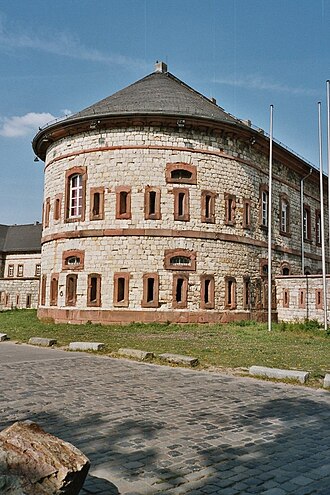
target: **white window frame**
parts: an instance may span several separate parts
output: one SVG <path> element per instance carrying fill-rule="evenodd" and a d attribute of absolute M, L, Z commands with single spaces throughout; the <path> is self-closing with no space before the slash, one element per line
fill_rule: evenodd
<path fill-rule="evenodd" d="M 69 218 L 74 218 L 81 217 L 82 213 L 83 201 L 83 178 L 81 174 L 75 174 L 70 177 L 69 192 Z"/>
<path fill-rule="evenodd" d="M 262 191 L 261 198 L 262 216 L 261 218 L 262 222 L 262 226 L 267 227 L 268 225 L 268 198 L 269 200 L 268 192 L 266 191 Z"/>

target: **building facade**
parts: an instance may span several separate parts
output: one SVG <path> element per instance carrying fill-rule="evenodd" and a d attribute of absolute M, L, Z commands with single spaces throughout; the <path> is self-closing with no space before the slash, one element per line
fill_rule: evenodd
<path fill-rule="evenodd" d="M 264 319 L 267 306 L 267 257 L 269 140 L 263 131 L 237 119 L 169 73 L 165 64 L 157 63 L 155 72 L 111 96 L 64 120 L 49 125 L 39 131 L 32 144 L 36 155 L 45 162 L 45 175 L 39 317 L 79 323 L 88 321 L 105 323 L 137 321 L 202 322 L 223 322 L 246 319 Z M 316 273 L 321 269 L 319 180 L 317 171 L 296 155 L 275 142 L 273 148 L 273 275 L 301 274 L 301 234 L 303 230 L 306 272 Z M 303 223 L 300 219 L 300 182 L 307 176 L 304 185 Z M 276 297 L 273 289 L 274 316 L 276 312 Z"/>
<path fill-rule="evenodd" d="M 42 224 L 32 224 L 30 225 L 11 225 L 13 226 L 0 225 L 0 310 L 19 308 L 37 308 L 38 304 L 38 300 L 39 282 L 41 270 L 41 240 Z"/>

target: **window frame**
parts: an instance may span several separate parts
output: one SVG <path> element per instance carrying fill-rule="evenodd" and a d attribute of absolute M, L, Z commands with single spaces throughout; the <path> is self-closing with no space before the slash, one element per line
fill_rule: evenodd
<path fill-rule="evenodd" d="M 50 286 L 49 291 L 50 289 L 49 295 L 50 293 L 49 300 L 49 305 L 52 306 L 57 306 L 58 304 L 58 294 L 59 278 L 59 274 L 54 272 L 51 276 L 50 281 Z"/>
<path fill-rule="evenodd" d="M 159 307 L 159 274 L 157 273 L 145 273 L 147 274 L 143 274 L 143 297 L 141 302 L 141 306 L 147 308 L 155 308 Z M 149 291 L 148 281 L 151 279 L 155 280 L 154 281 L 153 295 L 154 295 L 153 299 L 151 300 L 148 299 Z"/>
<path fill-rule="evenodd" d="M 197 185 L 197 167 L 191 164 L 182 162 L 177 162 L 175 163 L 167 163 L 165 170 L 165 177 L 166 183 L 189 184 Z M 173 172 L 178 170 L 183 170 L 190 173 L 192 177 L 174 178 L 172 176 Z"/>
<path fill-rule="evenodd" d="M 279 230 L 281 235 L 286 236 L 291 236 L 291 232 L 290 225 L 291 227 L 290 216 L 290 209 L 291 211 L 289 198 L 287 194 L 282 193 L 281 195 L 280 193 L 279 206 L 279 225 L 280 229 Z M 283 223 L 283 212 L 285 217 L 284 220 L 285 220 Z M 283 209 L 284 204 L 286 207 L 284 211 Z"/>
<path fill-rule="evenodd" d="M 283 288 L 282 299 L 282 304 L 283 308 L 289 308 L 290 304 L 290 290 L 287 288 Z"/>
<path fill-rule="evenodd" d="M 35 266 L 35 277 L 40 277 L 41 273 L 41 264 L 39 263 L 38 262 Z"/>
<path fill-rule="evenodd" d="M 62 204 L 63 194 L 57 194 L 54 199 L 53 220 L 56 221 L 60 221 L 61 219 L 62 208 Z"/>
<path fill-rule="evenodd" d="M 201 195 L 201 221 L 204 223 L 210 223 L 214 224 L 215 222 L 215 207 L 216 197 L 219 195 L 214 191 L 206 190 L 202 190 Z M 207 204 L 208 200 L 209 197 L 209 204 Z"/>
<path fill-rule="evenodd" d="M 21 264 L 21 263 L 17 265 L 17 276 L 18 278 L 22 278 L 24 275 L 24 264 Z"/>
<path fill-rule="evenodd" d="M 246 198 L 243 198 L 243 214 L 242 225 L 244 229 L 250 229 L 251 227 L 251 200 Z"/>
<path fill-rule="evenodd" d="M 173 189 L 174 201 L 174 221 L 181 221 L 186 222 L 190 221 L 190 217 L 189 196 L 189 188 L 182 188 L 178 187 Z M 183 198 L 181 201 L 180 195 L 183 194 Z M 181 214 L 180 209 L 183 209 Z"/>
<path fill-rule="evenodd" d="M 9 264 L 8 266 L 8 270 L 7 274 L 8 278 L 12 278 L 14 277 L 15 265 L 13 264 Z"/>
<path fill-rule="evenodd" d="M 104 218 L 104 187 L 91 187 L 90 190 L 90 220 L 92 221 L 99 220 L 103 220 Z M 94 202 L 96 193 L 97 194 L 99 195 L 99 208 L 98 213 L 95 213 Z"/>
<path fill-rule="evenodd" d="M 77 289 L 78 275 L 74 273 L 68 273 L 66 277 L 66 290 L 65 301 L 65 305 L 71 307 L 76 306 L 77 302 Z M 69 290 L 70 278 L 73 282 L 73 285 L 74 289 L 71 294 Z"/>
<path fill-rule="evenodd" d="M 45 306 L 46 302 L 46 297 L 47 279 L 47 275 L 43 273 L 40 279 L 40 304 L 41 306 Z"/>
<path fill-rule="evenodd" d="M 269 190 L 268 185 L 264 184 L 261 184 L 259 188 L 259 224 L 261 229 L 268 229 L 269 217 L 268 219 L 269 201 Z"/>
<path fill-rule="evenodd" d="M 237 305 L 236 295 L 237 283 L 235 278 L 231 276 L 227 276 L 226 278 L 225 276 L 225 309 L 227 309 L 231 310 L 236 309 Z"/>
<path fill-rule="evenodd" d="M 248 310 L 249 308 L 250 310 L 252 305 L 251 302 L 251 280 L 250 276 L 244 276 L 243 279 L 243 309 Z"/>
<path fill-rule="evenodd" d="M 305 203 L 304 202 L 303 209 L 303 232 L 304 242 L 312 242 L 311 229 L 311 209 L 309 205 Z"/>
<path fill-rule="evenodd" d="M 115 188 L 116 196 L 116 219 L 131 219 L 132 215 L 131 210 L 131 194 L 132 190 L 131 187 L 127 186 L 118 186 Z M 125 205 L 125 212 L 121 212 L 122 200 L 122 194 L 124 193 L 126 194 Z"/>
<path fill-rule="evenodd" d="M 102 278 L 101 274 L 97 273 L 90 273 L 92 274 L 88 274 L 87 285 L 87 306 L 90 307 L 100 307 L 101 305 L 101 282 Z M 92 280 L 96 280 L 95 291 L 95 299 L 92 299 L 92 293 L 94 289 Z"/>
<path fill-rule="evenodd" d="M 161 218 L 161 190 L 159 187 L 147 186 L 145 187 L 144 200 L 144 216 L 146 220 L 160 220 Z M 155 193 L 155 209 L 154 213 L 150 213 L 150 207 L 151 203 L 150 196 L 151 193 Z"/>
<path fill-rule="evenodd" d="M 316 244 L 317 246 L 321 246 L 322 240 L 322 230 L 321 213 L 320 209 L 316 209 L 315 214 L 315 238 Z"/>
<path fill-rule="evenodd" d="M 200 276 L 200 309 L 215 309 L 215 278 L 213 274 L 205 274 Z M 208 287 L 205 286 L 208 281 Z M 207 299 L 208 299 L 206 302 L 206 295 L 208 296 Z"/>
<path fill-rule="evenodd" d="M 51 208 L 50 201 L 50 197 L 47 197 L 45 201 L 44 210 L 44 221 L 43 226 L 44 228 L 48 228 L 49 227 L 50 219 L 50 212 Z"/>
<path fill-rule="evenodd" d="M 315 289 L 315 308 L 318 309 L 324 309 L 323 306 L 323 289 Z"/>
<path fill-rule="evenodd" d="M 72 222 L 85 221 L 86 194 L 87 172 L 86 167 L 74 167 L 67 170 L 65 174 L 65 222 L 69 223 Z M 72 185 L 71 187 L 72 179 L 76 176 L 81 176 L 81 214 L 77 215 L 71 215 L 72 191 Z"/>
<path fill-rule="evenodd" d="M 118 272 L 114 274 L 114 280 L 113 303 L 114 307 L 128 307 L 129 305 L 129 289 L 130 273 L 126 272 Z M 118 301 L 119 291 L 119 281 L 120 279 L 124 279 L 124 290 L 123 299 L 119 300 Z"/>
<path fill-rule="evenodd" d="M 182 273 L 173 273 L 172 297 L 172 307 L 175 309 L 182 309 L 187 308 L 188 304 L 188 290 L 189 278 L 188 274 L 184 273 L 180 272 Z M 179 302 L 177 299 L 177 295 L 178 281 L 182 279 L 182 286 L 181 293 L 183 297 Z"/>
<path fill-rule="evenodd" d="M 236 196 L 233 194 L 225 192 L 224 194 L 225 206 L 225 225 L 234 226 L 236 222 Z"/>
<path fill-rule="evenodd" d="M 82 270 L 84 269 L 84 265 L 85 251 L 83 250 L 67 250 L 62 252 L 62 270 L 65 271 L 69 270 L 72 271 L 77 271 Z M 80 259 L 80 263 L 78 264 L 69 265 L 67 262 L 68 258 L 76 257 Z"/>
<path fill-rule="evenodd" d="M 171 249 L 169 250 L 165 250 L 164 259 L 164 268 L 167 270 L 190 271 L 196 271 L 196 252 L 184 249 Z M 171 259 L 175 257 L 180 257 L 180 256 L 184 257 L 189 258 L 191 262 L 189 266 L 178 264 L 172 264 Z"/>

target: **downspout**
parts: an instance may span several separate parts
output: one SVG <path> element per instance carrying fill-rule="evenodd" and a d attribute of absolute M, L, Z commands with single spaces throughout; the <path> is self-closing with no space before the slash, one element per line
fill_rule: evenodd
<path fill-rule="evenodd" d="M 305 271 L 304 254 L 304 181 L 312 174 L 313 170 L 311 167 L 310 170 L 308 174 L 300 180 L 300 196 L 301 216 L 301 258 L 302 274 L 303 276 Z"/>

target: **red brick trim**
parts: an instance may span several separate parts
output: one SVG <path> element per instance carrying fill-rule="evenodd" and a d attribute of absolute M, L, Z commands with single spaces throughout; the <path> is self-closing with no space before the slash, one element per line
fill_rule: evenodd
<path fill-rule="evenodd" d="M 193 184 L 196 185 L 197 183 L 197 167 L 188 163 L 180 162 L 176 163 L 167 163 L 165 171 L 165 178 L 167 183 Z M 188 175 L 191 177 L 175 177 L 175 175 L 180 170 L 184 171 Z"/>
<path fill-rule="evenodd" d="M 164 263 L 164 268 L 168 270 L 191 271 L 196 271 L 196 252 L 184 249 L 172 249 L 170 250 L 165 250 Z M 176 257 L 180 257 L 189 258 L 191 264 L 187 265 L 178 263 L 179 264 L 172 264 L 171 260 Z"/>
<path fill-rule="evenodd" d="M 62 252 L 62 270 L 78 271 L 84 269 L 84 265 L 85 251 L 83 250 L 67 250 Z M 71 265 L 69 264 L 68 263 L 69 258 L 73 258 L 74 257 L 80 260 L 80 263 Z"/>

